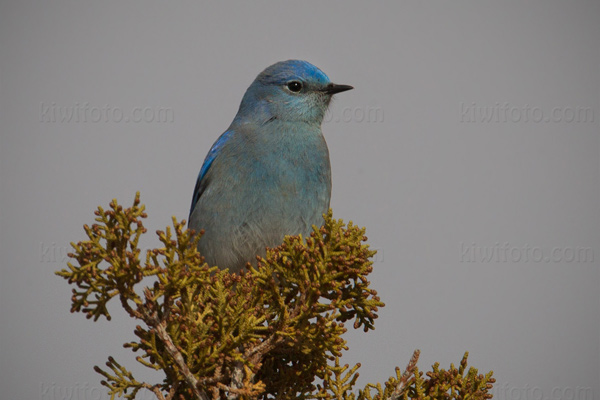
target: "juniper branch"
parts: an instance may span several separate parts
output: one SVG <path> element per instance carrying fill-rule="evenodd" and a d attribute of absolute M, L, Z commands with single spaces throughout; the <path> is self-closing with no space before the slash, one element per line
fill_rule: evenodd
<path fill-rule="evenodd" d="M 389 398 L 391 400 L 398 400 L 403 396 L 408 384 L 410 380 L 413 376 L 420 355 L 420 351 L 418 349 L 414 351 L 412 356 L 404 372 L 398 382 L 394 390 Z"/>
<path fill-rule="evenodd" d="M 164 322 L 158 321 L 155 316 L 146 316 L 151 323 L 154 329 L 161 340 L 183 376 L 194 395 L 199 400 L 210 400 L 204 392 L 199 389 L 198 381 L 192 373 L 186 363 L 181 354 L 166 331 Z"/>
<path fill-rule="evenodd" d="M 242 274 L 232 274 L 204 264 L 196 248 L 201 236 L 185 229 L 185 221 L 173 220 L 173 228 L 157 232 L 162 247 L 147 251 L 145 263 L 140 262 L 139 238 L 145 231 L 142 221 L 146 216 L 137 193 L 132 207 L 124 208 L 112 200 L 109 210 L 98 208 L 96 224 L 84 227 L 88 240 L 73 244 L 74 251 L 70 256 L 77 262 L 56 273 L 74 284 L 71 312 L 79 311 L 96 320 L 101 316 L 111 319 L 105 305 L 118 295 L 122 306 L 129 315 L 144 322 L 147 328 L 138 325 L 133 333 L 140 339 L 124 345 L 142 354 L 135 358 L 145 367 L 164 371 L 166 376 L 161 385 L 135 381 L 130 372 L 110 358 L 108 365 L 112 373 L 95 368 L 103 376 L 112 396 L 121 394 L 132 400 L 140 389 L 152 390 L 159 400 L 250 400 L 315 398 L 325 400 L 420 400 L 464 398 L 487 400 L 493 379 L 491 373 L 480 376 L 473 367 L 465 373 L 467 353 L 458 368 L 441 371 L 436 363 L 424 378 L 416 366 L 419 354 L 416 350 L 402 375 L 399 370 L 385 384 L 369 385 L 356 396 L 352 391 L 357 379 L 359 364 L 350 369 L 339 366 L 339 356 L 347 347 L 342 335 L 346 330 L 344 323 L 353 319 L 354 328 L 373 329 L 378 308 L 384 306 L 366 278 L 372 270 L 371 258 L 375 253 L 365 243 L 365 229 L 333 219 L 331 212 L 325 215 L 323 227 L 314 230 L 309 239 L 291 235 Z M 139 295 L 139 285 L 144 277 L 153 277 L 156 281 Z M 323 387 L 313 383 L 317 377 L 323 380 Z M 369 389 L 375 389 L 378 393 L 372 398 Z M 327 364 L 335 359 L 335 367 Z"/>

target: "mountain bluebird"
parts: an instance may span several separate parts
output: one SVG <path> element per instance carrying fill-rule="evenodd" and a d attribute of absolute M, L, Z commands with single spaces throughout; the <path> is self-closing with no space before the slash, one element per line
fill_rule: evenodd
<path fill-rule="evenodd" d="M 199 240 L 198 248 L 208 264 L 238 272 L 249 262 L 253 262 L 257 255 L 265 256 L 265 247 L 274 247 L 282 243 L 285 235 L 310 235 L 313 225 L 322 226 L 323 216 L 329 209 L 331 190 L 331 175 L 328 149 L 321 130 L 321 124 L 333 94 L 353 89 L 353 86 L 333 84 L 320 69 L 305 61 L 287 60 L 270 66 L 260 73 L 245 93 L 236 116 L 230 126 L 217 140 L 208 153 L 201 168 L 193 194 L 188 226 L 198 231 L 204 228 L 204 236 Z"/>

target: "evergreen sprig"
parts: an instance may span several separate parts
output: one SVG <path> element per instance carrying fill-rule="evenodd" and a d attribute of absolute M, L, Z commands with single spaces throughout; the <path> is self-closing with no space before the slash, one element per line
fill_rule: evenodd
<path fill-rule="evenodd" d="M 331 212 L 325 215 L 323 226 L 313 231 L 310 237 L 288 236 L 280 246 L 267 251 L 266 257 L 258 258 L 255 266 L 248 264 L 248 270 L 236 275 L 205 264 L 196 247 L 202 236 L 185 228 L 185 221 L 173 220 L 173 226 L 157 233 L 161 246 L 146 252 L 144 262 L 137 244 L 146 231 L 141 220 L 147 217 L 137 193 L 132 206 L 126 209 L 113 200 L 108 211 L 98 207 L 94 225 L 83 227 L 89 239 L 72 244 L 74 251 L 68 255 L 75 261 L 56 273 L 74 285 L 71 312 L 83 312 L 89 318 L 111 317 L 106 304 L 116 296 L 128 314 L 142 322 L 133 331 L 138 339 L 123 345 L 139 353 L 137 361 L 148 368 L 164 371 L 165 377 L 161 383 L 151 384 L 137 381 L 130 372 L 110 357 L 106 364 L 110 372 L 94 367 L 103 377 L 112 399 L 118 395 L 133 400 L 140 389 L 152 390 L 159 399 L 235 400 L 315 398 L 325 400 L 356 400 L 352 390 L 358 376 L 357 367 L 340 366 L 339 357 L 347 347 L 342 335 L 346 330 L 344 323 L 353 320 L 353 328 L 374 329 L 378 308 L 384 306 L 366 278 L 372 270 L 371 259 L 375 253 L 365 243 L 365 229 L 333 219 Z M 482 377 L 471 370 L 463 377 L 466 355 L 459 369 L 440 370 L 438 365 L 424 379 L 416 368 L 417 352 L 404 373 L 387 381 L 385 387 L 370 385 L 358 394 L 357 400 L 453 398 L 487 399 L 493 379 L 490 374 Z M 144 278 L 152 279 L 154 284 L 142 287 Z M 314 384 L 318 377 L 323 384 Z"/>

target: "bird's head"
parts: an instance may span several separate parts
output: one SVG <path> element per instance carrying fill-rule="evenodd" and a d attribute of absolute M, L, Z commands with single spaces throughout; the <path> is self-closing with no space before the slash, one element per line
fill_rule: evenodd
<path fill-rule="evenodd" d="M 348 85 L 340 85 L 332 83 L 325 73 L 313 65 L 305 61 L 297 60 L 288 60 L 273 64 L 260 73 L 245 93 L 236 118 L 240 123 L 249 121 L 261 123 L 276 119 L 284 121 L 294 121 L 312 123 L 320 125 L 333 95 L 354 88 Z"/>

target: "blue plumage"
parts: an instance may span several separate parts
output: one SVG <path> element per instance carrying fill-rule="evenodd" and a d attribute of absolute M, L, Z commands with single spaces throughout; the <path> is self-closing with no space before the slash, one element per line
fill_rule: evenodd
<path fill-rule="evenodd" d="M 237 114 L 229 128 L 219 137 L 204 160 L 194 191 L 188 226 L 198 231 L 203 228 L 206 232 L 199 242 L 199 250 L 209 264 L 229 269 L 233 272 L 240 271 L 247 262 L 253 262 L 256 255 L 265 255 L 265 248 L 279 245 L 285 235 L 310 234 L 313 225 L 321 226 L 322 215 L 328 211 L 331 192 L 331 176 L 328 149 L 321 131 L 321 123 L 333 94 L 352 89 L 351 85 L 334 85 L 320 69 L 305 61 L 289 60 L 274 64 L 261 72 L 246 91 Z"/>

